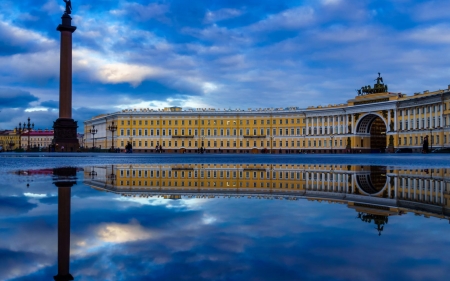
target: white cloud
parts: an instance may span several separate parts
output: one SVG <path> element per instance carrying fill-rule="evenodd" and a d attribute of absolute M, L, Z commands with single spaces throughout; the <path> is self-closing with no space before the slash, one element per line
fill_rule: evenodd
<path fill-rule="evenodd" d="M 285 10 L 281 12 L 276 14 L 270 15 L 265 19 L 249 27 L 250 31 L 261 31 L 288 30 L 294 30 L 302 28 L 313 24 L 316 19 L 315 10 L 311 7 L 304 6 L 306 7 L 297 7 Z"/>
<path fill-rule="evenodd" d="M 225 8 L 224 9 L 220 9 L 215 11 L 207 11 L 205 15 L 204 22 L 207 23 L 211 23 L 220 21 L 232 18 L 237 17 L 243 14 L 242 10 Z"/>
<path fill-rule="evenodd" d="M 405 39 L 411 40 L 418 44 L 429 44 L 433 45 L 438 44 L 442 44 L 442 43 L 446 44 L 450 43 L 450 25 L 446 24 L 431 25 L 433 26 L 421 27 L 417 28 L 405 33 Z"/>

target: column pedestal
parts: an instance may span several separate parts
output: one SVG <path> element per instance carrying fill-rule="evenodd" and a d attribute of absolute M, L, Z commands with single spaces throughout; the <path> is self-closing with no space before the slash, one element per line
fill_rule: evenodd
<path fill-rule="evenodd" d="M 58 118 L 54 123 L 53 127 L 54 129 L 54 136 L 53 143 L 55 146 L 55 151 L 62 151 L 62 147 L 64 147 L 64 152 L 75 152 L 79 149 L 79 145 L 77 137 L 77 129 L 78 127 L 77 122 L 72 119 L 66 118 Z"/>

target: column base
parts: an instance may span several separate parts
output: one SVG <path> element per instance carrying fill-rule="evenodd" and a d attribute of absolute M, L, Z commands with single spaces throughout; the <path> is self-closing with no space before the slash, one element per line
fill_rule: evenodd
<path fill-rule="evenodd" d="M 79 150 L 79 144 L 77 136 L 77 129 L 78 127 L 77 122 L 72 119 L 64 118 L 58 118 L 54 123 L 53 127 L 54 131 L 53 147 L 54 151 L 61 152 L 75 152 Z"/>
<path fill-rule="evenodd" d="M 55 281 L 65 281 L 74 280 L 73 276 L 70 273 L 66 275 L 59 275 L 59 274 L 53 277 Z"/>

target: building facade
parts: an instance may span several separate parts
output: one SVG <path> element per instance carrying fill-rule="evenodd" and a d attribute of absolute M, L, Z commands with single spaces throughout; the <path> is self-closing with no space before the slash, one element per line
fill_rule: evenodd
<path fill-rule="evenodd" d="M 450 88 L 432 92 L 426 91 L 409 96 L 405 94 L 387 92 L 387 86 L 377 81 L 373 88 L 367 86 L 359 90 L 359 95 L 343 104 L 337 104 L 325 106 L 313 106 L 303 109 L 297 107 L 281 108 L 265 108 L 242 110 L 226 110 L 201 108 L 184 110 L 178 107 L 157 110 L 141 108 L 100 115 L 84 122 L 84 131 L 87 147 L 95 146 L 99 148 L 108 148 L 112 147 L 124 149 L 128 142 L 132 143 L 134 152 L 154 153 L 161 149 L 165 152 L 194 153 L 201 149 L 208 153 L 297 153 L 301 152 L 322 153 L 377 152 L 392 152 L 398 148 L 410 148 L 414 151 L 421 151 L 424 137 L 429 135 L 430 148 L 444 147 L 450 145 Z M 110 130 L 113 123 L 118 127 L 114 130 Z"/>
<path fill-rule="evenodd" d="M 16 132 L 15 130 L 3 130 L 1 131 L 0 132 L 0 151 L 8 151 L 13 150 L 19 147 L 19 140 L 20 140 L 19 136 Z"/>
<path fill-rule="evenodd" d="M 21 148 L 25 150 L 29 147 L 31 148 L 48 149 L 50 145 L 51 145 L 53 140 L 54 134 L 53 130 L 44 129 L 46 130 L 37 129 L 39 130 L 34 130 L 30 132 L 26 131 L 25 132 L 21 134 Z"/>

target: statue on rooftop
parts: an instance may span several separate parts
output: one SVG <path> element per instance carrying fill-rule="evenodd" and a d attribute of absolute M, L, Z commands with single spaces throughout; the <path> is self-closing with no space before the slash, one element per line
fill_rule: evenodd
<path fill-rule="evenodd" d="M 71 14 L 72 11 L 71 0 L 63 0 L 66 4 L 65 12 L 63 13 L 67 14 Z"/>
<path fill-rule="evenodd" d="M 383 83 L 383 78 L 379 75 L 381 75 L 379 71 L 378 73 L 378 77 L 375 79 L 377 82 L 377 84 L 380 84 L 380 82 Z"/>

